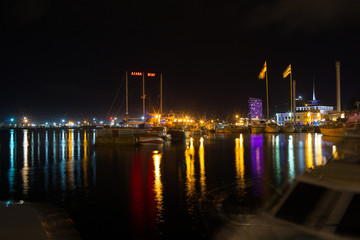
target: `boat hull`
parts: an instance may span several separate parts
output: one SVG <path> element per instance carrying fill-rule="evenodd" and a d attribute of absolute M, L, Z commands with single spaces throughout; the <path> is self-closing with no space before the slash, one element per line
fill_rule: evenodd
<path fill-rule="evenodd" d="M 265 132 L 268 133 L 278 133 L 280 130 L 281 129 L 277 126 L 274 127 L 270 126 L 266 126 L 265 128 Z"/>
<path fill-rule="evenodd" d="M 139 143 L 142 145 L 152 145 L 161 144 L 165 141 L 160 137 L 154 136 L 140 136 L 139 139 Z"/>
<path fill-rule="evenodd" d="M 263 133 L 264 131 L 264 127 L 253 127 L 252 126 L 251 133 Z"/>
<path fill-rule="evenodd" d="M 325 136 L 340 137 L 344 136 L 345 132 L 346 132 L 346 128 L 342 127 L 340 128 L 320 128 L 321 134 Z"/>
<path fill-rule="evenodd" d="M 187 132 L 184 130 L 168 130 L 168 134 L 170 134 L 172 139 L 186 139 L 187 137 Z"/>
<path fill-rule="evenodd" d="M 295 132 L 295 128 L 293 127 L 285 127 L 283 130 L 284 133 L 294 133 Z"/>

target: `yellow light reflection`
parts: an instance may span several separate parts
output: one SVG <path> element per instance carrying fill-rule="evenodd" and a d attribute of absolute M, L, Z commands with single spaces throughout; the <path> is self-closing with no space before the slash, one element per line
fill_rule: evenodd
<path fill-rule="evenodd" d="M 334 157 L 335 160 L 339 159 L 338 158 L 338 154 L 337 150 L 336 145 L 333 145 L 332 148 L 332 153 Z"/>
<path fill-rule="evenodd" d="M 185 185 L 186 191 L 187 201 L 189 205 L 189 211 L 193 213 L 193 207 L 192 200 L 194 199 L 195 193 L 195 181 L 196 181 L 195 177 L 194 158 L 194 151 L 193 140 L 191 137 L 190 142 L 190 146 L 187 147 L 185 151 L 186 172 L 186 180 Z"/>
<path fill-rule="evenodd" d="M 23 192 L 25 196 L 28 194 L 29 186 L 29 176 L 28 157 L 28 148 L 29 144 L 28 139 L 28 130 L 24 128 L 23 133 L 24 133 L 23 138 L 23 156 L 24 164 L 23 168 L 21 172 L 22 173 L 23 185 Z"/>
<path fill-rule="evenodd" d="M 322 146 L 321 137 L 323 135 L 315 133 L 315 162 L 317 166 L 320 166 L 324 164 L 326 162 L 323 162 Z"/>
<path fill-rule="evenodd" d="M 157 214 L 157 220 L 158 222 L 162 222 L 162 218 L 161 220 L 163 209 L 163 188 L 161 178 L 161 170 L 160 166 L 162 157 L 162 155 L 158 153 L 154 153 L 153 155 L 154 171 L 154 186 L 155 198 Z"/>
<path fill-rule="evenodd" d="M 312 137 L 311 133 L 308 133 L 307 136 L 306 144 L 305 148 L 306 154 L 306 167 L 309 168 L 314 168 L 313 157 L 312 141 Z"/>
<path fill-rule="evenodd" d="M 88 171 L 87 173 L 88 165 L 88 149 L 87 151 L 88 145 L 87 136 L 87 132 L 85 129 L 84 133 L 83 148 L 84 152 L 82 165 L 83 169 L 83 175 L 84 185 L 87 190 L 88 184 Z"/>
<path fill-rule="evenodd" d="M 235 162 L 236 178 L 237 186 L 241 189 L 245 189 L 246 185 L 245 186 L 244 175 L 245 171 L 244 162 L 244 155 L 243 138 L 243 134 L 240 134 L 240 137 L 235 139 Z"/>
<path fill-rule="evenodd" d="M 200 172 L 200 180 L 201 194 L 202 198 L 204 198 L 206 194 L 206 183 L 205 166 L 205 155 L 204 144 L 204 140 L 202 136 L 200 139 L 199 154 Z"/>
<path fill-rule="evenodd" d="M 73 189 L 74 187 L 74 178 L 73 174 L 74 158 L 74 139 L 73 134 L 74 136 L 74 131 L 73 129 L 69 129 L 68 144 L 68 158 L 69 158 L 67 167 L 68 175 L 68 184 L 70 189 Z"/>

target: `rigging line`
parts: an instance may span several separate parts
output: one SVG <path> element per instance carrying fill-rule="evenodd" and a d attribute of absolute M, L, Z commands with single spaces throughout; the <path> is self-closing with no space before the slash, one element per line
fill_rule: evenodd
<path fill-rule="evenodd" d="M 125 96 L 122 101 L 120 106 L 117 111 L 116 115 L 117 117 L 121 109 L 124 104 L 124 102 Z"/>
<path fill-rule="evenodd" d="M 107 113 L 107 115 L 109 115 L 111 110 L 112 110 L 112 108 L 114 104 L 118 94 L 119 93 L 124 81 L 125 76 L 124 75 L 120 85 L 118 89 L 111 105 Z"/>

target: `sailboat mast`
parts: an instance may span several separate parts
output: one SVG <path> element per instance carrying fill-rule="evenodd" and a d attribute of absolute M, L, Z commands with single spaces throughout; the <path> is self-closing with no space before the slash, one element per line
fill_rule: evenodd
<path fill-rule="evenodd" d="M 145 73 L 141 74 L 143 75 L 142 84 L 143 82 L 143 93 L 142 97 L 143 101 L 143 117 L 145 121 Z"/>
<path fill-rule="evenodd" d="M 126 122 L 128 122 L 128 74 L 127 70 L 125 74 L 126 82 Z"/>
<path fill-rule="evenodd" d="M 160 113 L 161 115 L 163 111 L 162 108 L 162 72 L 160 75 Z"/>

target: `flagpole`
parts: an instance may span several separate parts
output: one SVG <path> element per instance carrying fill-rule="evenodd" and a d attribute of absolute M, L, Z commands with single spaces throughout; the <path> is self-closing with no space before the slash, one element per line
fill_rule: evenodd
<path fill-rule="evenodd" d="M 291 107 L 291 115 L 289 116 L 292 116 L 293 112 L 293 103 L 292 88 L 292 71 L 290 66 L 290 93 Z M 290 122 L 292 122 L 291 120 Z"/>
<path fill-rule="evenodd" d="M 294 125 L 296 125 L 296 80 L 293 80 L 293 107 L 294 121 Z"/>
<path fill-rule="evenodd" d="M 267 105 L 267 120 L 269 120 L 269 98 L 268 94 L 269 96 L 268 91 L 268 79 L 267 68 L 265 73 L 266 75 L 266 91 Z"/>

